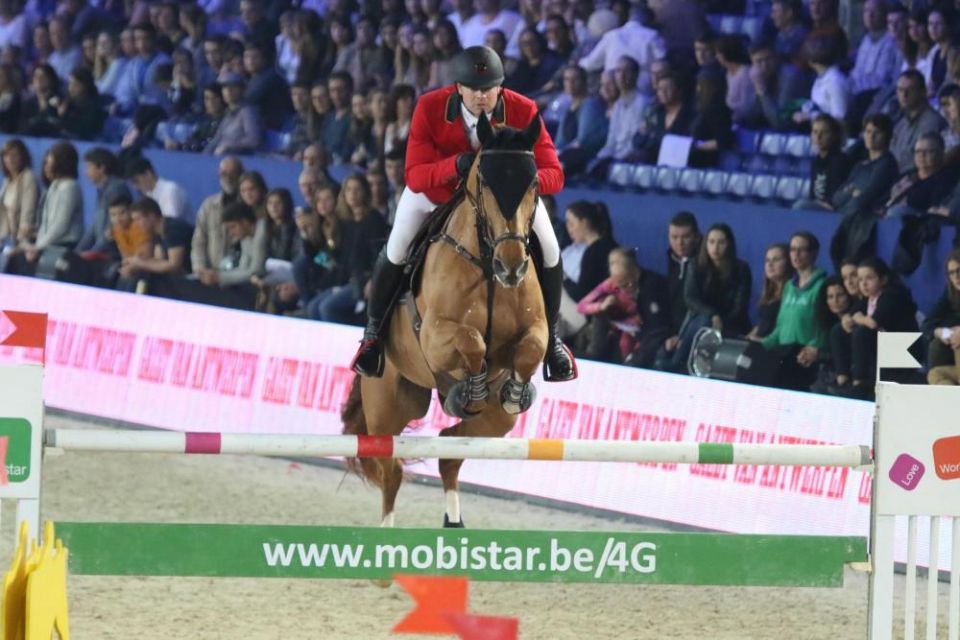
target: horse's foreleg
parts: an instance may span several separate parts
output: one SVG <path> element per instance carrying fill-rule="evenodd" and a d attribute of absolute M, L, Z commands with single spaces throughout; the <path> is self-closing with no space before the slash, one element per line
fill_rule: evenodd
<path fill-rule="evenodd" d="M 464 387 L 456 385 L 461 394 L 457 403 L 455 415 L 464 416 L 479 413 L 486 406 L 486 345 L 482 335 L 473 327 L 448 320 L 436 320 L 430 324 L 430 330 L 424 332 L 423 346 L 426 359 L 432 371 L 447 373 L 462 370 L 466 373 L 463 383 Z"/>
<path fill-rule="evenodd" d="M 513 370 L 510 378 L 506 380 L 501 388 L 500 395 L 501 406 L 508 414 L 515 415 L 524 412 L 530 408 L 536 396 L 536 388 L 529 382 L 543 360 L 546 347 L 546 334 L 538 327 L 529 329 L 518 342 L 514 353 Z"/>

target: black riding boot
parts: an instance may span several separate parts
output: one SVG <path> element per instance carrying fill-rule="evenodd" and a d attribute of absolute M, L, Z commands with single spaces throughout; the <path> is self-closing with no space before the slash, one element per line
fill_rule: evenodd
<path fill-rule="evenodd" d="M 385 363 L 382 337 L 387 331 L 393 304 L 404 273 L 404 266 L 391 263 L 384 248 L 378 256 L 370 279 L 371 289 L 367 307 L 368 321 L 361 344 L 351 366 L 356 373 L 369 377 L 382 377 Z"/>
<path fill-rule="evenodd" d="M 541 287 L 545 304 L 546 319 L 548 324 L 549 334 L 544 362 L 543 376 L 546 381 L 555 382 L 561 382 L 576 379 L 578 374 L 576 363 L 572 354 L 559 337 L 558 332 L 559 313 L 562 294 L 563 271 L 562 264 L 550 268 L 544 267 L 540 270 Z"/>

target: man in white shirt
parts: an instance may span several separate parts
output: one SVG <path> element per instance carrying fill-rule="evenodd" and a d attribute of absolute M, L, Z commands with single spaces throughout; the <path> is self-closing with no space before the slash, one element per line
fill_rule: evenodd
<path fill-rule="evenodd" d="M 509 37 L 515 31 L 517 26 L 521 21 L 520 15 L 513 11 L 501 10 L 501 0 L 474 0 L 477 13 L 462 24 L 459 29 L 459 33 L 461 44 L 464 48 L 484 45 L 486 33 L 492 30 L 500 30 Z"/>
<path fill-rule="evenodd" d="M 595 159 L 588 165 L 587 170 L 591 177 L 605 180 L 607 167 L 611 161 L 629 159 L 634 150 L 632 142 L 644 123 L 644 114 L 649 102 L 636 88 L 640 67 L 638 62 L 632 57 L 625 55 L 618 61 L 615 71 L 615 78 L 620 95 L 612 110 L 606 143 L 598 153 Z"/>
<path fill-rule="evenodd" d="M 178 184 L 172 181 L 158 177 L 150 161 L 142 157 L 133 161 L 128 174 L 135 187 L 139 190 L 144 197 L 148 197 L 157 202 L 164 217 L 180 219 L 191 224 L 194 224 L 193 213 L 186 191 Z"/>
<path fill-rule="evenodd" d="M 641 16 L 635 12 L 627 23 L 604 34 L 593 50 L 579 61 L 579 65 L 588 71 L 610 71 L 616 68 L 623 57 L 629 57 L 639 64 L 640 72 L 637 78 L 637 86 L 643 88 L 650 86 L 649 77 L 650 65 L 653 61 L 665 59 L 666 51 L 663 40 L 657 31 L 645 26 L 640 22 Z"/>

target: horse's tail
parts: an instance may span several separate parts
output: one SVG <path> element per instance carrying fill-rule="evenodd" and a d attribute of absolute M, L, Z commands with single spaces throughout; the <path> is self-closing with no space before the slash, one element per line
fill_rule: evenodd
<path fill-rule="evenodd" d="M 355 375 L 346 401 L 341 410 L 341 418 L 343 425 L 342 434 L 347 435 L 368 435 L 368 429 L 364 413 L 361 392 L 361 375 Z M 381 486 L 382 480 L 380 466 L 375 458 L 367 458 L 349 457 L 345 460 L 348 469 L 367 481 L 377 486 Z"/>

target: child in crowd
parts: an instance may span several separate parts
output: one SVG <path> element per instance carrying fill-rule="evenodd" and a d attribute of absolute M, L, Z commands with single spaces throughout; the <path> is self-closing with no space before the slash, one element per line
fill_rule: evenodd
<path fill-rule="evenodd" d="M 946 290 L 929 314 L 924 323 L 923 329 L 929 340 L 928 357 L 928 365 L 929 369 L 927 379 L 930 384 L 941 384 L 956 385 L 960 384 L 960 249 L 954 249 L 949 255 L 946 261 L 946 269 L 947 281 Z"/>
<path fill-rule="evenodd" d="M 642 323 L 637 306 L 637 298 L 640 270 L 633 251 L 622 248 L 616 248 L 609 252 L 608 260 L 610 277 L 599 284 L 578 303 L 577 310 L 582 314 L 591 318 L 589 343 L 585 355 L 589 358 L 615 362 L 613 344 L 619 347 L 620 362 L 633 351 L 637 344 L 637 335 Z"/>

